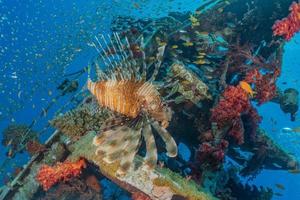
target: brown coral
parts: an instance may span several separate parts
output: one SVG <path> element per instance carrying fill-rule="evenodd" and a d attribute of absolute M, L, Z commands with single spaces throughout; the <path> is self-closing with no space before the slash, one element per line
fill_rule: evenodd
<path fill-rule="evenodd" d="M 81 105 L 81 106 L 62 115 L 57 115 L 54 119 L 50 121 L 50 124 L 59 130 L 64 134 L 68 136 L 74 141 L 78 140 L 81 137 L 90 131 L 94 131 L 98 132 L 103 122 L 107 119 L 109 115 L 109 111 L 105 109 L 101 109 L 97 104 L 96 100 L 90 98 Z"/>

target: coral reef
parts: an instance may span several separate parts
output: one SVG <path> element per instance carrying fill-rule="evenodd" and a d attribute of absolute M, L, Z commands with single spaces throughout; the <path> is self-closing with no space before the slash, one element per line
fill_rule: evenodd
<path fill-rule="evenodd" d="M 95 175 L 90 175 L 86 177 L 85 181 L 87 186 L 88 186 L 97 192 L 100 192 L 101 191 L 101 187 L 97 178 Z"/>
<path fill-rule="evenodd" d="M 231 196 L 238 199 L 241 198 L 247 200 L 251 200 L 255 199 L 266 200 L 272 199 L 273 193 L 273 191 L 269 188 L 258 187 L 254 185 L 250 185 L 248 184 L 244 185 L 240 183 L 238 183 L 234 180 L 230 178 L 227 184 L 230 188 L 235 188 L 231 190 Z"/>
<path fill-rule="evenodd" d="M 300 31 L 300 3 L 293 2 L 290 7 L 289 9 L 290 13 L 286 18 L 284 18 L 281 20 L 276 21 L 272 28 L 273 30 L 273 35 L 276 36 L 283 36 L 286 41 L 288 41 L 293 37 L 296 32 Z"/>
<path fill-rule="evenodd" d="M 16 153 L 20 152 L 26 148 L 26 144 L 30 141 L 36 139 L 37 139 L 37 133 L 31 129 L 31 128 L 26 125 L 20 124 L 11 124 L 5 129 L 4 130 L 2 134 L 3 136 L 2 143 L 3 145 L 8 147 L 9 149 L 8 153 L 6 154 L 10 157 L 13 157 Z"/>
<path fill-rule="evenodd" d="M 68 181 L 73 177 L 79 176 L 81 173 L 82 169 L 86 167 L 86 163 L 82 158 L 78 161 L 73 163 L 74 162 L 65 161 L 62 163 L 57 163 L 55 166 L 51 167 L 47 165 L 42 165 L 38 172 L 36 179 L 38 180 L 38 181 L 42 186 L 44 190 L 48 190 L 49 189 L 55 184 L 61 181 L 65 181 L 64 182 Z"/>

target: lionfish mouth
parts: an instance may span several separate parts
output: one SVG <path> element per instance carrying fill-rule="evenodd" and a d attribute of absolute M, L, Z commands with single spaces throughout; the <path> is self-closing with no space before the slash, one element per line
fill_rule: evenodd
<path fill-rule="evenodd" d="M 87 86 L 89 90 L 96 98 L 100 106 L 104 109 L 109 109 L 116 114 L 104 123 L 99 134 L 93 139 L 93 144 L 97 146 L 96 154 L 102 157 L 103 161 L 110 163 L 119 161 L 120 165 L 117 174 L 123 175 L 129 170 L 140 147 L 143 136 L 146 146 L 146 155 L 143 162 L 152 169 L 157 165 L 157 150 L 155 140 L 152 129 L 156 130 L 166 144 L 167 155 L 174 158 L 177 154 L 177 146 L 174 139 L 166 129 L 171 119 L 170 109 L 159 109 L 159 111 L 152 110 L 145 107 L 145 100 L 147 101 L 146 105 L 151 105 L 155 107 L 161 107 L 161 105 L 165 105 L 156 87 L 153 83 L 160 68 L 165 50 L 165 45 L 158 48 L 153 72 L 149 75 L 151 65 L 147 65 L 145 52 L 143 50 L 143 44 L 136 48 L 139 52 L 140 57 L 136 58 L 127 37 L 121 39 L 118 33 L 113 33 L 112 36 L 107 36 L 101 35 L 100 38 L 95 37 L 96 43 L 93 44 L 99 54 L 94 63 L 97 79 L 96 83 L 90 80 L 90 65 Z M 99 67 L 103 65 L 104 71 Z"/>

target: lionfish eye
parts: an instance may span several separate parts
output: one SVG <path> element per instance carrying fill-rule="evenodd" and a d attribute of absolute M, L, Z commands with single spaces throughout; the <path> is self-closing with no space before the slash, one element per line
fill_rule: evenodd
<path fill-rule="evenodd" d="M 156 104 L 153 104 L 149 107 L 153 110 L 157 108 Z"/>

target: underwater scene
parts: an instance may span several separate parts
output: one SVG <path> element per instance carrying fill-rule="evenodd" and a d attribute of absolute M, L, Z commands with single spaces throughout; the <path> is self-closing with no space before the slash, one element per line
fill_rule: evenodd
<path fill-rule="evenodd" d="M 300 125 L 299 104 L 300 74 L 300 1 L 296 0 L 73 0 L 0 0 L 0 200 L 206 200 L 300 200 Z"/>

